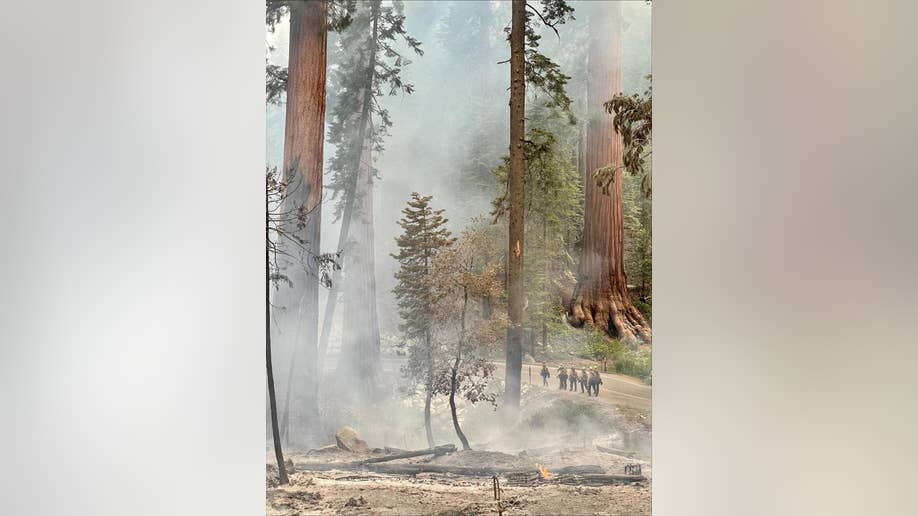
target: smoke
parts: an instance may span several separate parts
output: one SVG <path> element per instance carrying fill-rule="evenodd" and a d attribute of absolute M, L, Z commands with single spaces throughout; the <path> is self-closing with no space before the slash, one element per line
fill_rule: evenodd
<path fill-rule="evenodd" d="M 421 41 L 424 54 L 421 58 L 400 47 L 413 62 L 403 68 L 403 81 L 415 85 L 414 93 L 380 98 L 381 106 L 389 110 L 393 125 L 381 151 L 373 156 L 379 175 L 373 194 L 377 301 L 383 360 L 379 401 L 369 406 L 354 406 L 347 382 L 334 376 L 339 356 L 342 324 L 363 324 L 346 318 L 339 303 L 320 389 L 326 436 L 339 424 L 352 425 L 373 446 L 426 447 L 423 424 L 423 394 L 404 385 L 400 372 L 398 315 L 392 291 L 397 263 L 390 255 L 396 251 L 395 237 L 402 230 L 397 224 L 406 201 L 413 190 L 433 197 L 432 206 L 445 209 L 451 231 L 457 235 L 474 217 L 488 213 L 497 189 L 489 171 L 500 164 L 500 157 L 508 152 L 509 103 L 509 63 L 498 64 L 510 56 L 503 29 L 510 21 L 509 1 L 405 1 L 406 31 Z M 509 451 L 516 446 L 553 442 L 575 432 L 596 436 L 608 435 L 611 415 L 573 408 L 574 423 L 564 416 L 568 413 L 547 401 L 534 404 L 534 413 L 524 406 L 522 440 L 514 443 L 496 427 L 498 419 L 489 403 L 473 406 L 459 400 L 460 417 L 473 446 L 484 444 Z M 550 30 L 544 30 L 540 51 L 558 62 L 571 78 L 568 94 L 576 100 L 582 97 L 586 72 L 582 49 L 591 2 L 573 1 L 576 19 L 559 27 L 560 39 Z M 642 2 L 626 2 L 623 9 L 626 23 L 624 44 L 624 88 L 626 93 L 642 91 L 646 84 L 643 77 L 650 73 L 650 7 Z M 267 105 L 267 165 L 282 166 L 285 105 Z M 286 66 L 289 23 L 284 19 L 266 39 L 270 62 Z M 325 203 L 322 215 L 321 252 L 335 252 L 341 223 L 333 218 L 333 203 Z M 434 398 L 434 432 L 439 441 L 455 442 L 446 397 Z M 283 348 L 276 352 L 275 370 L 281 407 L 292 350 Z M 326 122 L 336 99 L 329 87 Z M 326 164 L 336 149 L 326 144 L 324 153 Z M 325 307 L 327 290 L 320 292 L 320 307 Z M 329 33 L 329 48 L 336 43 L 337 35 Z M 502 392 L 499 379 L 492 389 Z"/>

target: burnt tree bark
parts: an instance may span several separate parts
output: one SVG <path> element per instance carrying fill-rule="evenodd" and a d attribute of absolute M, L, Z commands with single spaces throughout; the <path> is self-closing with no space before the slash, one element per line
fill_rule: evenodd
<path fill-rule="evenodd" d="M 578 273 L 578 280 L 569 309 L 568 317 L 571 324 L 578 327 L 588 324 L 604 331 L 609 335 L 627 341 L 651 342 L 652 336 L 651 328 L 644 317 L 632 304 L 627 287 L 624 262 L 624 235 L 622 193 L 622 138 L 614 130 L 612 117 L 603 111 L 603 104 L 621 91 L 622 69 L 621 30 L 621 4 L 609 2 L 598 6 L 601 14 L 591 19 L 591 33 L 589 46 L 588 87 L 587 107 L 589 114 L 584 155 L 585 181 L 585 194 L 583 250 Z M 598 168 L 615 167 L 614 177 L 606 195 L 591 176 Z"/>
<path fill-rule="evenodd" d="M 458 419 L 455 400 L 455 396 L 458 383 L 457 376 L 462 357 L 463 347 L 466 336 L 466 318 L 468 303 L 468 287 L 463 287 L 463 305 L 461 317 L 461 326 L 459 340 L 456 355 L 451 372 L 451 377 L 449 401 L 453 425 L 458 438 L 460 440 L 464 450 L 471 450 L 468 440 L 462 430 Z"/>
<path fill-rule="evenodd" d="M 290 2 L 290 33 L 284 151 L 284 172 L 292 184 L 297 185 L 296 194 L 288 199 L 292 206 L 302 206 L 311 213 L 301 234 L 314 254 L 320 253 L 321 204 L 323 169 L 323 144 L 324 140 L 327 24 L 327 3 L 322 0 L 313 2 Z M 293 286 L 281 290 L 276 298 L 279 309 L 276 314 L 286 348 L 304 355 L 303 367 L 287 380 L 295 384 L 292 395 L 298 399 L 293 403 L 296 413 L 294 428 L 287 432 L 291 443 L 300 446 L 311 444 L 319 418 L 317 392 L 318 380 L 315 369 L 317 346 L 319 272 L 317 260 L 306 257 L 299 264 L 305 264 L 305 268 L 287 262 L 285 271 Z"/>
<path fill-rule="evenodd" d="M 426 438 L 427 438 L 429 448 L 435 448 L 435 443 L 432 430 L 431 417 L 431 404 L 433 392 L 432 377 L 432 373 L 429 372 L 426 384 L 425 397 L 424 418 Z M 430 336 L 427 337 L 428 347 L 429 351 Z M 430 359 L 430 353 L 428 350 L 428 359 Z"/>
<path fill-rule="evenodd" d="M 279 482 L 287 485 L 288 479 L 282 449 L 277 413 L 277 408 L 271 347 L 271 312 L 270 289 L 271 283 L 270 260 L 270 245 L 266 245 L 265 265 L 265 279 L 266 283 L 265 300 L 266 332 L 266 369 L 273 442 L 279 475 Z M 269 242 L 270 237 L 269 208 L 269 200 L 266 195 L 266 244 Z"/>
<path fill-rule="evenodd" d="M 514 420 L 519 410 L 522 360 L 523 318 L 523 283 L 522 279 L 524 232 L 524 177 L 525 159 L 524 152 L 525 124 L 524 41 L 526 18 L 526 0 L 513 0 L 510 40 L 511 55 L 510 60 L 510 151 L 508 184 L 509 194 L 509 225 L 507 282 L 508 294 L 508 312 L 510 323 L 507 333 L 505 372 L 504 409 L 510 420 Z"/>

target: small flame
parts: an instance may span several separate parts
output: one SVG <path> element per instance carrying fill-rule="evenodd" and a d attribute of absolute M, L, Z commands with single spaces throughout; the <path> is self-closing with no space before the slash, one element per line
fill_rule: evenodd
<path fill-rule="evenodd" d="M 554 475 L 548 472 L 547 468 L 543 465 L 541 464 L 537 464 L 538 469 L 540 474 L 543 479 L 548 480 L 552 479 Z"/>

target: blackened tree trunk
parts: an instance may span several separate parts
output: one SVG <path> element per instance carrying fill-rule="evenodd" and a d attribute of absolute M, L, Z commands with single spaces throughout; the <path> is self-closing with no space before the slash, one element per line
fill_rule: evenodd
<path fill-rule="evenodd" d="M 265 296 L 266 338 L 266 368 L 273 442 L 279 474 L 279 480 L 281 484 L 288 484 L 288 479 L 283 454 L 278 422 L 276 398 L 271 349 L 271 314 L 270 289 L 271 283 L 270 260 L 270 246 L 266 245 L 265 268 L 266 292 Z M 267 233 L 270 230 L 270 226 L 267 221 L 269 215 L 266 209 L 266 240 L 271 237 Z M 266 197 L 266 207 L 268 202 Z"/>
<path fill-rule="evenodd" d="M 468 288 L 463 286 L 463 305 L 461 317 L 461 327 L 455 360 L 451 372 L 450 394 L 449 398 L 452 420 L 456 434 L 460 440 L 464 450 L 472 450 L 464 433 L 461 429 L 456 411 L 455 396 L 458 382 L 457 380 L 458 372 L 462 357 L 462 353 L 466 335 L 466 318 L 468 302 Z"/>
<path fill-rule="evenodd" d="M 310 212 L 302 232 L 291 227 L 290 232 L 302 235 L 312 254 L 320 253 L 321 209 L 325 105 L 327 19 L 326 0 L 290 3 L 290 33 L 284 151 L 284 172 L 297 193 L 288 197 L 289 208 L 302 207 Z M 287 381 L 294 382 L 294 425 L 287 434 L 291 443 L 297 446 L 306 446 L 314 444 L 319 418 L 317 392 L 318 378 L 315 370 L 317 346 L 319 272 L 317 260 L 304 257 L 300 260 L 286 262 L 284 271 L 292 283 L 292 288 L 284 288 L 279 292 L 276 317 L 283 341 L 292 354 L 303 354 L 302 367 Z M 287 251 L 295 254 L 294 248 Z"/>
<path fill-rule="evenodd" d="M 591 19 L 591 30 L 588 73 L 588 122 L 584 160 L 586 177 L 583 241 L 583 249 L 576 286 L 569 310 L 569 320 L 575 326 L 591 325 L 621 340 L 650 342 L 652 337 L 651 328 L 639 311 L 632 305 L 627 287 L 624 259 L 624 233 L 622 195 L 622 138 L 614 130 L 612 117 L 603 111 L 603 104 L 621 91 L 621 2 L 607 2 L 598 7 L 602 14 Z M 608 194 L 604 194 L 591 175 L 598 169 L 609 166 L 616 168 Z"/>
<path fill-rule="evenodd" d="M 431 341 L 431 337 L 428 331 L 425 337 L 425 341 L 427 348 L 428 362 L 429 366 L 427 378 L 425 384 L 425 398 L 424 419 L 426 436 L 429 448 L 435 448 L 435 443 L 432 430 L 431 417 L 431 403 L 433 392 L 433 379 Z"/>
<path fill-rule="evenodd" d="M 525 162 L 524 151 L 525 125 L 524 40 L 526 17 L 525 13 L 526 5 L 525 0 L 513 0 L 510 40 L 511 55 L 510 62 L 510 153 L 508 186 L 509 190 L 509 247 L 507 276 L 508 290 L 508 313 L 510 321 L 507 338 L 505 377 L 504 408 L 510 418 L 515 418 L 519 411 L 522 358 L 523 320 L 523 283 L 522 279 L 524 236 L 524 172 Z"/>

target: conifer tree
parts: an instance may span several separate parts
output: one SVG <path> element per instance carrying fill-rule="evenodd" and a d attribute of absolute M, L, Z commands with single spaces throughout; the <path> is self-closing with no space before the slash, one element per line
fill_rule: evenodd
<path fill-rule="evenodd" d="M 551 125 L 552 119 L 544 119 L 537 110 L 530 118 L 533 122 L 565 135 L 565 139 L 558 139 L 553 132 L 539 128 L 529 130 L 525 145 L 525 228 L 529 236 L 524 245 L 524 254 L 528 257 L 524 267 L 524 324 L 529 330 L 530 351 L 535 359 L 535 336 L 540 333 L 543 347 L 547 345 L 549 326 L 563 321 L 564 308 L 562 301 L 575 283 L 573 271 L 574 261 L 571 254 L 582 219 L 582 193 L 576 165 L 574 140 L 577 134 L 566 123 Z M 506 190 L 509 158 L 505 157 L 503 164 L 493 171 L 502 192 L 493 202 L 492 214 L 499 218 L 505 217 L 508 211 Z"/>
<path fill-rule="evenodd" d="M 512 422 L 519 408 L 522 361 L 523 320 L 523 261 L 524 227 L 525 110 L 526 84 L 531 84 L 549 96 L 549 107 L 568 113 L 572 123 L 574 119 L 570 111 L 571 101 L 564 90 L 569 77 L 563 74 L 557 64 L 538 51 L 540 37 L 533 15 L 537 16 L 543 24 L 558 33 L 556 26 L 573 18 L 573 9 L 563 0 L 541 0 L 541 11 L 523 0 L 513 0 L 511 23 L 508 38 L 510 45 L 510 147 L 508 169 L 508 309 L 510 321 L 507 336 L 504 407 Z"/>
<path fill-rule="evenodd" d="M 590 19 L 588 113 L 584 160 L 585 172 L 591 175 L 585 186 L 583 249 L 578 274 L 578 283 L 573 293 L 568 312 L 568 320 L 576 327 L 589 325 L 606 332 L 611 337 L 628 342 L 652 342 L 652 330 L 645 318 L 631 302 L 626 279 L 624 246 L 623 173 L 623 145 L 621 131 L 624 127 L 602 110 L 610 97 L 622 91 L 621 4 L 617 3 L 600 4 L 599 11 Z M 609 180 L 604 190 L 593 178 L 593 174 L 603 169 L 609 171 Z M 636 160 L 631 167 L 639 166 Z"/>
<path fill-rule="evenodd" d="M 327 140 L 337 148 L 328 166 L 330 177 L 326 186 L 336 202 L 334 216 L 342 221 L 337 248 L 344 250 L 344 282 L 334 281 L 326 303 L 319 343 L 319 364 L 324 361 L 339 292 L 338 285 L 342 283 L 349 304 L 345 319 L 358 322 L 343 326 L 342 359 L 338 366 L 346 368 L 342 373 L 358 386 L 357 392 L 366 397 L 371 396 L 377 384 L 380 339 L 377 318 L 373 234 L 373 211 L 372 200 L 373 184 L 378 175 L 373 166 L 373 155 L 383 151 L 383 142 L 392 123 L 388 110 L 380 104 L 380 97 L 401 93 L 410 94 L 414 86 L 401 80 L 401 70 L 411 62 L 398 51 L 397 43 L 401 42 L 418 55 L 423 55 L 419 41 L 405 32 L 404 2 L 361 1 L 348 28 L 342 34 L 335 52 L 339 67 L 332 73 L 337 101 L 332 111 Z"/>
<path fill-rule="evenodd" d="M 398 222 L 404 231 L 396 240 L 399 252 L 392 255 L 400 264 L 400 269 L 396 272 L 397 286 L 392 290 L 398 302 L 398 309 L 402 322 L 398 328 L 407 339 L 414 343 L 409 350 L 409 362 L 404 371 L 405 375 L 423 382 L 425 393 L 425 427 L 428 443 L 431 448 L 435 446 L 430 419 L 431 400 L 437 385 L 437 372 L 441 370 L 439 353 L 432 335 L 434 322 L 432 308 L 437 302 L 438 293 L 429 280 L 434 258 L 444 249 L 450 246 L 454 240 L 449 230 L 445 227 L 447 220 L 443 215 L 444 210 L 434 210 L 430 205 L 431 196 L 422 196 L 414 191 L 402 212 L 404 216 Z"/>

